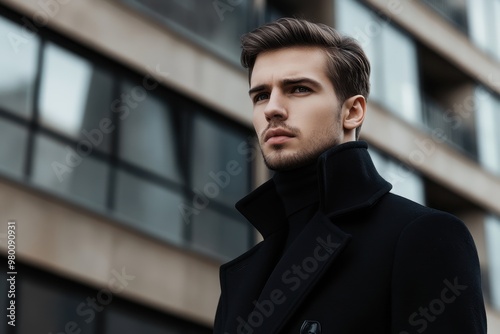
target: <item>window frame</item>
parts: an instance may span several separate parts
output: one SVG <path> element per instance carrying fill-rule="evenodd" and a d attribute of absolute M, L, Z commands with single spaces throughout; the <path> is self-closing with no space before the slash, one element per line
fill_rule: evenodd
<path fill-rule="evenodd" d="M 193 193 L 191 186 L 186 176 L 179 182 L 163 178 L 120 159 L 118 152 L 120 125 L 118 113 L 110 113 L 116 129 L 109 134 L 111 141 L 109 151 L 93 150 L 90 156 L 106 164 L 109 168 L 109 174 L 107 178 L 106 195 L 104 208 L 99 208 L 70 196 L 65 196 L 57 191 L 45 188 L 32 182 L 34 165 L 35 147 L 35 141 L 40 134 L 55 141 L 74 148 L 82 138 L 70 138 L 57 131 L 43 126 L 40 122 L 40 112 L 39 108 L 40 88 L 43 73 L 44 51 L 49 42 L 89 61 L 92 65 L 104 68 L 113 76 L 113 96 L 120 96 L 121 86 L 126 80 L 134 84 L 142 82 L 144 75 L 113 60 L 88 47 L 78 43 L 47 27 L 40 27 L 35 34 L 40 39 L 37 61 L 32 107 L 32 117 L 29 119 L 0 108 L 0 118 L 16 123 L 28 129 L 27 147 L 24 153 L 24 165 L 21 179 L 16 179 L 2 172 L 1 177 L 34 189 L 44 195 L 48 195 L 72 206 L 84 208 L 127 228 L 128 224 L 115 215 L 116 188 L 118 170 L 124 170 L 138 177 L 160 184 L 167 189 L 179 194 L 189 201 Z M 179 123 L 183 130 L 179 143 L 179 152 L 183 152 L 179 156 L 181 166 L 187 171 L 190 163 L 188 157 L 189 148 L 193 143 L 187 132 L 189 128 L 189 115 L 200 113 L 223 126 L 228 125 L 244 138 L 250 136 L 252 132 L 249 128 L 193 100 L 172 88 L 159 84 L 152 93 L 161 97 L 161 101 L 168 100 L 172 110 L 182 110 Z M 228 260 L 223 254 L 218 255 L 202 253 L 191 245 L 191 231 L 192 227 L 187 224 L 181 224 L 185 227 L 182 236 L 184 242 L 180 245 L 175 242 L 174 246 L 221 261 Z M 22 19 L 26 19 L 13 11 L 0 5 L 0 16 L 16 25 L 22 25 Z M 233 216 L 235 209 L 215 199 L 210 202 L 210 208 L 223 214 Z M 246 190 L 250 191 L 253 183 L 253 162 L 247 159 L 248 169 Z M 247 250 L 255 244 L 255 232 L 252 226 L 242 218 L 248 226 Z M 140 229 L 134 229 L 156 240 L 155 236 Z M 159 242 L 168 243 L 162 237 Z"/>

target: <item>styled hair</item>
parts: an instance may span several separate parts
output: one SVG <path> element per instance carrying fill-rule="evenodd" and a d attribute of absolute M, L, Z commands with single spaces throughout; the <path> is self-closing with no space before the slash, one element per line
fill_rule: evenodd
<path fill-rule="evenodd" d="M 304 19 L 286 18 L 281 18 L 273 22 L 261 26 L 242 36 L 241 41 L 242 52 L 241 57 L 241 63 L 243 67 L 248 69 L 248 77 L 250 81 L 257 56 L 261 53 L 289 47 L 302 46 L 311 46 L 323 49 L 327 56 L 327 74 L 334 88 L 337 97 L 342 104 L 349 97 L 360 94 L 367 100 L 369 94 L 370 86 L 369 80 L 370 72 L 370 65 L 366 55 L 357 41 L 353 38 L 341 34 L 333 28 L 323 24 L 310 22 Z M 359 135 L 360 126 L 356 130 L 356 139 Z"/>

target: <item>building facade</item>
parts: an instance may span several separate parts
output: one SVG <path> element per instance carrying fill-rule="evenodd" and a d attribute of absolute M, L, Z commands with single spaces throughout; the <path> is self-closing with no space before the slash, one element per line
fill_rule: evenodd
<path fill-rule="evenodd" d="M 0 0 L 0 249 L 0 291 L 8 291 L 8 221 L 16 226 L 16 328 L 2 321 L 0 331 L 8 333 L 193 333 L 210 333 L 219 294 L 218 267 L 253 246 L 261 236 L 233 209 L 236 201 L 271 176 L 264 167 L 253 137 L 247 75 L 239 64 L 239 36 L 261 24 L 287 15 L 325 23 L 358 39 L 372 62 L 372 90 L 361 138 L 367 141 L 378 171 L 394 186 L 393 191 L 425 205 L 453 213 L 465 221 L 476 242 L 481 264 L 490 333 L 500 330 L 500 134 L 496 131 L 500 124 L 500 0 L 414 0 L 314 0 L 310 2 L 274 0 L 188 0 L 184 1 L 124 0 Z M 0 303 L 4 311 L 13 298 L 2 292 Z"/>

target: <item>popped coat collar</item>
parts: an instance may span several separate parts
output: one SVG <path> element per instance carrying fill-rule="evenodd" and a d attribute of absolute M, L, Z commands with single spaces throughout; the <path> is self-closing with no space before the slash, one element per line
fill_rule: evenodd
<path fill-rule="evenodd" d="M 272 179 L 268 181 L 237 203 L 236 207 L 255 227 L 265 237 L 262 242 L 237 258 L 221 266 L 220 271 L 221 293 L 214 330 L 215 333 L 241 333 L 244 329 L 255 334 L 270 334 L 279 332 L 327 270 L 335 266 L 336 260 L 349 243 L 351 236 L 340 229 L 332 221 L 332 217 L 369 207 L 391 189 L 391 185 L 378 174 L 369 156 L 366 142 L 350 142 L 332 148 L 324 152 L 318 159 L 318 177 L 320 196 L 320 208 L 282 255 L 286 233 L 278 233 L 287 224 L 285 210 Z M 292 276 L 292 269 L 298 264 L 304 266 L 313 265 L 305 276 L 300 279 Z M 266 305 L 271 309 L 262 311 L 262 305 Z M 251 318 L 260 313 L 260 319 Z"/>
<path fill-rule="evenodd" d="M 319 187 L 320 209 L 329 218 L 371 206 L 382 196 L 392 188 L 391 184 L 386 181 L 378 174 L 368 153 L 368 144 L 363 141 L 352 141 L 331 148 L 320 155 L 317 162 Z M 264 238 L 281 228 L 286 224 L 285 212 L 275 186 L 274 181 L 270 179 L 234 205 L 240 213 L 246 217 Z"/>

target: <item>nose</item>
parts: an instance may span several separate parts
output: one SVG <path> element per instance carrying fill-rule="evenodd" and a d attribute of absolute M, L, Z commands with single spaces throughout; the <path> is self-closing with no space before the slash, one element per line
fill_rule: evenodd
<path fill-rule="evenodd" d="M 267 121 L 269 122 L 274 119 L 286 120 L 288 116 L 284 96 L 278 92 L 272 92 L 270 95 L 265 108 L 264 113 Z"/>

